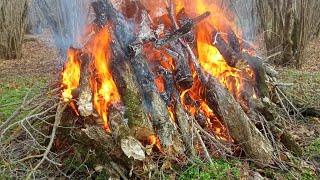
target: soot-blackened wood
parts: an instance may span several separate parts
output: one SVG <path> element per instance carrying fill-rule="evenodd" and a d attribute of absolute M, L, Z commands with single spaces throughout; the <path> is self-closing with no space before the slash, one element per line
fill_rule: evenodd
<path fill-rule="evenodd" d="M 188 59 L 188 55 L 184 50 L 182 47 L 182 44 L 179 42 L 175 42 L 175 43 L 171 45 L 172 50 L 165 48 L 163 48 L 166 53 L 173 58 L 175 66 L 175 68 L 173 72 L 173 77 L 176 85 L 180 90 L 184 90 L 189 89 L 193 86 L 193 78 L 192 73 L 190 68 Z"/>
<path fill-rule="evenodd" d="M 92 115 L 93 111 L 93 96 L 90 84 L 90 77 L 91 73 L 90 72 L 89 67 L 92 62 L 90 55 L 86 53 L 82 53 L 80 56 L 81 66 L 81 70 L 79 88 L 80 93 L 79 96 L 77 104 L 78 104 L 78 110 L 81 116 L 86 117 Z"/>
<path fill-rule="evenodd" d="M 218 119 L 222 121 L 228 130 L 233 139 L 244 149 L 248 156 L 265 164 L 269 164 L 272 163 L 272 155 L 273 149 L 270 143 L 261 133 L 255 126 L 251 121 L 246 114 L 242 109 L 239 104 L 230 94 L 226 88 L 214 77 L 210 77 L 208 81 L 205 85 L 206 90 L 205 93 L 205 98 L 210 108 L 213 109 Z"/>
<path fill-rule="evenodd" d="M 243 69 L 247 63 L 245 59 L 242 57 L 241 53 L 238 53 L 227 44 L 221 36 L 215 29 L 212 34 L 213 34 L 213 43 L 217 48 L 229 66 L 240 69 Z"/>
<path fill-rule="evenodd" d="M 241 47 L 238 39 L 234 31 L 230 28 L 229 27 L 227 35 L 229 46 L 237 53 L 241 53 Z"/>
<path fill-rule="evenodd" d="M 91 4 L 96 15 L 96 18 L 95 23 L 101 28 L 103 28 L 108 22 L 108 20 L 111 20 L 115 30 L 115 35 L 117 38 L 119 42 L 120 46 L 125 53 L 128 53 L 128 46 L 134 39 L 134 26 L 130 26 L 127 22 L 125 17 L 115 8 L 110 0 L 99 0 Z"/>
<path fill-rule="evenodd" d="M 181 90 L 184 90 L 189 89 L 193 86 L 193 82 L 194 82 L 191 70 L 189 64 L 188 56 L 187 52 L 183 49 L 182 44 L 179 42 L 174 43 L 176 44 L 171 44 L 171 48 L 177 53 L 177 57 L 173 56 L 174 61 L 175 59 L 175 63 L 174 78 L 178 88 Z"/>
<path fill-rule="evenodd" d="M 265 98 L 263 97 L 268 97 L 269 92 L 267 84 L 267 77 L 265 69 L 265 67 L 261 61 L 256 57 L 254 57 L 251 55 L 247 53 L 242 53 L 243 57 L 245 58 L 249 65 L 251 69 L 254 73 L 254 80 L 255 84 L 254 87 L 256 88 L 256 92 L 258 96 L 258 97 Z"/>
<path fill-rule="evenodd" d="M 173 96 L 176 91 L 176 89 L 175 87 L 173 73 L 167 69 L 161 66 L 158 66 L 154 68 L 154 71 L 157 76 L 157 78 L 163 78 L 164 82 L 164 92 L 160 92 L 160 94 L 162 98 L 166 103 L 167 106 L 172 106 L 172 102 L 171 101 Z"/>
<path fill-rule="evenodd" d="M 165 35 L 163 38 L 156 40 L 155 45 L 155 47 L 159 49 L 160 48 L 169 45 L 169 43 L 175 42 L 184 35 L 190 32 L 193 26 L 194 25 L 192 20 L 188 20 L 181 28 L 177 30 L 172 33 Z"/>
<path fill-rule="evenodd" d="M 133 47 L 135 55 L 130 58 L 130 61 L 137 79 L 144 101 L 145 106 L 149 114 L 155 129 L 162 145 L 167 146 L 171 146 L 173 143 L 173 138 L 175 127 L 172 118 L 171 118 L 165 103 L 158 92 L 158 90 L 155 85 L 154 77 L 146 62 L 144 55 L 142 53 L 142 45 L 138 45 Z"/>

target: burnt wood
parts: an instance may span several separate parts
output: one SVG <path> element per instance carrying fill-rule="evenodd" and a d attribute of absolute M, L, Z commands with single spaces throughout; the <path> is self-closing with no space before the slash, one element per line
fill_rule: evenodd
<path fill-rule="evenodd" d="M 220 53 L 224 58 L 227 64 L 232 67 L 240 69 L 243 69 L 244 65 L 246 65 L 247 64 L 245 59 L 242 57 L 241 53 L 237 53 L 232 47 L 228 45 L 218 32 L 219 31 L 214 30 L 212 34 L 213 35 L 212 40 L 214 46 L 216 46 Z"/>
<path fill-rule="evenodd" d="M 240 43 L 238 37 L 237 37 L 235 32 L 230 28 L 229 27 L 227 35 L 229 46 L 237 53 L 241 53 L 241 48 Z"/>

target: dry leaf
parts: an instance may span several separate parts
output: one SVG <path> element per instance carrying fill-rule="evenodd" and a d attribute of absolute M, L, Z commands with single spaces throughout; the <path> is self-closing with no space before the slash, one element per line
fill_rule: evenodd
<path fill-rule="evenodd" d="M 98 165 L 93 169 L 97 172 L 102 172 L 102 171 L 104 167 L 102 165 Z"/>
<path fill-rule="evenodd" d="M 121 148 L 123 151 L 129 158 L 132 157 L 136 160 L 138 160 L 143 161 L 145 158 L 145 153 L 142 148 L 142 144 L 137 140 L 134 138 L 130 136 L 126 138 L 121 140 Z"/>
<path fill-rule="evenodd" d="M 172 168 L 172 165 L 170 161 L 168 160 L 166 160 L 163 164 L 161 168 L 163 170 L 168 170 Z"/>
<path fill-rule="evenodd" d="M 286 161 L 288 160 L 288 157 L 285 155 L 287 154 L 281 153 L 279 158 L 281 159 L 279 160 Z"/>

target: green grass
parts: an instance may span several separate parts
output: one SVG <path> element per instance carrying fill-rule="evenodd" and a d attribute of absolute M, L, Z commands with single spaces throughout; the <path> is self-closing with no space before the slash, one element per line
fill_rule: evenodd
<path fill-rule="evenodd" d="M 24 98 L 29 91 L 28 97 L 30 98 L 36 94 L 37 92 L 38 91 L 32 89 L 38 87 L 45 85 L 47 80 L 46 79 L 39 76 L 30 76 L 26 77 L 16 76 L 6 76 L 8 77 L 4 77 L 0 78 L 0 122 L 8 118 L 21 104 Z"/>
<path fill-rule="evenodd" d="M 280 81 L 283 82 L 290 83 L 294 83 L 294 85 L 285 89 L 291 96 L 291 98 L 293 98 L 303 103 L 309 104 L 315 107 L 316 107 L 320 108 L 320 71 L 315 72 L 311 72 L 303 71 L 295 69 L 279 69 L 280 74 Z"/>
<path fill-rule="evenodd" d="M 202 180 L 213 179 L 239 179 L 240 177 L 240 168 L 236 166 L 241 162 L 233 160 L 229 162 L 221 159 L 213 159 L 213 163 L 212 165 L 201 163 L 203 162 L 197 162 L 194 164 L 186 168 L 180 175 L 179 179 L 183 180 L 196 179 Z"/>
<path fill-rule="evenodd" d="M 318 156 L 319 158 L 320 154 L 320 137 L 318 137 L 318 138 L 310 143 L 306 150 L 307 156 L 309 156 L 311 158 Z"/>

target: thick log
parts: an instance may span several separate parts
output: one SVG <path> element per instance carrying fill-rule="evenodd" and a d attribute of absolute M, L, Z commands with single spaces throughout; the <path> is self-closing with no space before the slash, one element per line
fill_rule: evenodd
<path fill-rule="evenodd" d="M 187 54 L 183 48 L 181 43 L 180 42 L 176 42 L 175 44 L 170 47 L 178 54 L 177 57 L 172 56 L 175 61 L 174 78 L 174 79 L 177 86 L 181 91 L 188 89 L 190 89 L 193 85 L 193 78 L 191 70 L 189 66 L 188 54 Z"/>
<path fill-rule="evenodd" d="M 116 36 L 119 42 L 121 48 L 127 55 L 128 51 L 128 46 L 134 39 L 134 27 L 129 25 L 127 22 L 125 17 L 115 8 L 110 0 L 99 0 L 91 4 L 96 15 L 95 24 L 96 24 L 101 28 L 105 26 L 108 22 L 110 19 L 112 22 L 112 24 L 116 30 L 115 32 L 115 36 Z"/>
<path fill-rule="evenodd" d="M 237 53 L 241 53 L 241 47 L 238 39 L 234 31 L 230 28 L 228 30 L 228 35 L 227 35 L 229 46 Z"/>
<path fill-rule="evenodd" d="M 250 120 L 240 106 L 236 101 L 230 94 L 226 88 L 214 77 L 210 77 L 207 84 L 205 84 L 206 91 L 205 92 L 205 98 L 210 108 L 213 109 L 218 118 L 218 119 L 222 121 L 232 137 L 235 141 L 238 144 L 242 147 L 248 156 L 254 159 L 259 161 L 264 164 L 268 164 L 272 163 L 272 153 L 273 149 L 270 143 L 261 133 Z"/>
<path fill-rule="evenodd" d="M 188 121 L 188 115 L 179 100 L 178 99 L 174 107 L 176 118 L 177 123 L 179 127 L 179 131 L 181 135 L 182 140 L 186 147 L 186 152 L 189 156 L 190 157 L 195 157 L 196 153 L 193 143 L 191 128 Z"/>
<path fill-rule="evenodd" d="M 93 96 L 90 84 L 90 72 L 89 67 L 91 63 L 91 59 L 89 55 L 87 54 L 82 54 L 80 55 L 81 67 L 81 71 L 79 87 L 80 95 L 79 93 L 79 98 L 77 103 L 78 105 L 78 110 L 81 116 L 86 117 L 92 115 L 93 111 Z"/>
<path fill-rule="evenodd" d="M 159 93 L 154 83 L 154 77 L 145 60 L 145 58 L 142 54 L 142 46 L 138 47 L 135 47 L 136 52 L 135 53 L 136 55 L 130 58 L 130 61 L 134 71 L 134 73 L 137 78 L 138 83 L 140 87 L 142 94 L 146 111 L 150 116 L 152 120 L 153 125 L 156 130 L 158 136 L 162 145 L 167 146 L 171 146 L 173 143 L 172 139 L 174 134 L 175 128 L 172 118 L 171 118 L 166 105 Z"/>
<path fill-rule="evenodd" d="M 173 71 L 173 77 L 176 85 L 180 90 L 184 90 L 189 89 L 193 86 L 193 78 L 191 70 L 189 64 L 188 58 L 188 54 L 183 50 L 182 45 L 180 42 L 177 42 L 173 44 L 172 43 L 171 47 L 174 51 L 171 50 L 166 48 L 163 48 L 166 53 L 173 58 L 175 66 L 174 70 Z"/>
<path fill-rule="evenodd" d="M 140 140 L 144 141 L 148 140 L 148 137 L 154 134 L 152 123 L 144 105 L 143 98 L 142 94 L 140 92 L 140 88 L 134 74 L 133 70 L 128 63 L 122 60 L 117 60 L 112 62 L 113 76 L 119 92 L 122 98 L 125 109 L 124 116 L 127 120 L 127 123 L 133 136 Z"/>
<path fill-rule="evenodd" d="M 261 61 L 256 57 L 254 57 L 247 53 L 243 53 L 242 56 L 245 58 L 249 65 L 251 69 L 254 73 L 254 83 L 255 81 L 254 87 L 256 88 L 256 92 L 258 96 L 263 98 L 265 97 L 269 97 L 269 92 L 267 84 L 267 75 L 265 69 L 265 67 Z"/>

